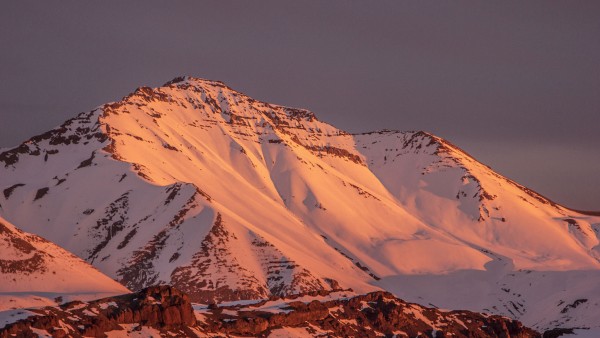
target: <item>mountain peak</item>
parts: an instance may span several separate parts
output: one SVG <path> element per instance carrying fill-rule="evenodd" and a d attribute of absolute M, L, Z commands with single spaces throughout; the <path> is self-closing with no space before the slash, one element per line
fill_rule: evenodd
<path fill-rule="evenodd" d="M 163 87 L 170 86 L 170 85 L 187 83 L 190 84 L 198 84 L 211 85 L 219 87 L 227 87 L 222 81 L 206 79 L 197 77 L 189 76 L 178 76 L 167 82 L 163 85 Z"/>
<path fill-rule="evenodd" d="M 161 86 L 153 88 L 146 86 L 139 87 L 120 101 L 106 104 L 102 107 L 109 112 L 113 109 L 128 104 L 133 104 L 138 106 L 147 105 L 152 102 L 160 101 L 167 102 L 181 101 L 181 100 L 190 102 L 197 99 L 196 95 L 200 95 L 202 103 L 193 106 L 198 109 L 204 109 L 203 102 L 213 106 L 212 110 L 224 110 L 226 114 L 231 113 L 235 115 L 245 112 L 252 112 L 261 114 L 278 115 L 285 118 L 302 119 L 310 121 L 316 120 L 316 116 L 313 112 L 306 109 L 289 107 L 256 100 L 243 93 L 228 86 L 221 81 L 200 78 L 189 76 L 179 76 L 167 82 Z M 235 112 L 230 109 L 232 105 L 237 105 L 245 103 L 248 109 L 242 109 Z M 179 105 L 185 108 L 185 103 Z"/>

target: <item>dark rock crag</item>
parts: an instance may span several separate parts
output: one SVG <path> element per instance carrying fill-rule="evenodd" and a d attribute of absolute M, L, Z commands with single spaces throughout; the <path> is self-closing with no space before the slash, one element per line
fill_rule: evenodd
<path fill-rule="evenodd" d="M 452 311 L 444 312 L 439 310 L 405 302 L 386 292 L 373 292 L 364 295 L 360 295 L 349 298 L 343 297 L 331 300 L 313 300 L 308 302 L 296 300 L 292 297 L 285 298 L 280 312 L 273 312 L 270 305 L 268 311 L 261 311 L 261 307 L 267 305 L 271 301 L 266 301 L 248 306 L 212 307 L 206 314 L 207 320 L 200 324 L 203 332 L 217 332 L 232 335 L 267 337 L 272 331 L 284 327 L 304 327 L 308 333 L 326 332 L 329 337 L 391 337 L 395 336 L 420 337 L 515 337 L 520 338 L 541 336 L 538 332 L 523 326 L 520 322 L 501 316 L 485 315 L 468 311 Z M 327 294 L 326 290 L 306 294 L 315 296 Z M 237 312 L 237 316 L 231 314 Z"/>
<path fill-rule="evenodd" d="M 60 306 L 28 310 L 37 314 L 10 324 L 0 330 L 0 337 L 34 337 L 39 329 L 54 337 L 106 337 L 108 332 L 126 330 L 121 324 L 134 324 L 128 330 L 140 330 L 145 326 L 155 328 L 163 337 L 237 336 L 267 337 L 276 330 L 288 327 L 306 330 L 307 336 L 352 337 L 391 337 L 395 336 L 416 337 L 513 337 L 517 338 L 542 337 L 535 331 L 523 326 L 520 322 L 505 317 L 480 314 L 468 311 L 443 311 L 405 302 L 386 292 L 375 292 L 363 295 L 352 295 L 351 291 L 313 291 L 283 298 L 275 297 L 252 304 L 221 306 L 214 304 L 194 310 L 187 295 L 170 286 L 155 286 L 130 294 L 102 299 L 86 303 L 70 302 Z"/>
<path fill-rule="evenodd" d="M 180 336 L 195 336 L 189 327 L 195 325 L 196 321 L 189 297 L 178 290 L 169 286 L 157 286 L 147 288 L 135 293 L 102 299 L 87 303 L 75 302 L 66 303 L 58 307 L 49 307 L 29 310 L 38 314 L 5 326 L 0 332 L 0 337 L 37 337 L 32 328 L 46 331 L 54 337 L 106 337 L 105 332 L 124 329 L 118 324 L 138 324 L 138 327 L 148 326 Z"/>

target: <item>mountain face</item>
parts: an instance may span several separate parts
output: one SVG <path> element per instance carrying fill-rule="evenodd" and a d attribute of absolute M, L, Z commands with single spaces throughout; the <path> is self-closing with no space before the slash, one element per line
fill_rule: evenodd
<path fill-rule="evenodd" d="M 74 253 L 133 291 L 166 282 L 189 294 L 193 302 L 212 303 L 351 288 L 358 294 L 385 289 L 407 300 L 447 308 L 462 308 L 510 316 L 536 328 L 597 326 L 599 321 L 600 286 L 599 239 L 600 217 L 571 211 L 494 172 L 449 142 L 428 133 L 385 131 L 356 135 L 349 134 L 318 120 L 312 112 L 257 101 L 218 82 L 186 77 L 176 79 L 158 88 L 141 87 L 121 100 L 82 114 L 49 131 L 0 154 L 0 215 L 26 231 L 41 235 Z"/>
<path fill-rule="evenodd" d="M 427 337 L 540 337 L 539 333 L 524 327 L 517 321 L 498 316 L 486 316 L 466 311 L 443 312 L 438 310 L 404 302 L 385 292 L 375 292 L 350 298 L 346 295 L 324 292 L 298 295 L 288 299 L 270 299 L 255 303 L 193 308 L 187 295 L 170 286 L 157 286 L 144 289 L 139 292 L 87 302 L 71 302 L 58 307 L 49 307 L 29 310 L 25 317 L 0 329 L 0 337 L 28 336 L 41 335 L 56 337 L 112 337 L 116 336 L 189 337 L 255 336 L 266 337 L 380 337 L 384 336 Z"/>
<path fill-rule="evenodd" d="M 35 235 L 24 233 L 0 217 L 0 311 L 7 309 L 34 306 L 54 305 L 58 302 L 72 298 L 88 299 L 128 292 L 126 288 L 104 275 L 84 261 L 52 243 Z"/>

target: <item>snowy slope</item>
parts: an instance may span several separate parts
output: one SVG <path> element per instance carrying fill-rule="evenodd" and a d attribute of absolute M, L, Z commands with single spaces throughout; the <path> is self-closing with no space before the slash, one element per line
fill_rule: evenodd
<path fill-rule="evenodd" d="M 511 257 L 517 269 L 560 270 L 598 268 L 599 249 L 596 231 L 600 217 L 582 215 L 567 209 L 520 185 L 496 173 L 447 141 L 423 132 L 381 132 L 357 135 L 357 143 L 368 159 L 370 168 L 401 204 L 425 222 L 453 235 L 470 246 L 483 248 L 497 255 Z"/>
<path fill-rule="evenodd" d="M 142 87 L 121 100 L 80 115 L 57 128 L 0 155 L 0 215 L 27 231 L 37 233 L 63 246 L 133 290 L 161 282 L 174 284 L 200 302 L 254 299 L 323 289 L 352 288 L 359 293 L 385 288 L 412 301 L 450 308 L 482 309 L 523 319 L 527 325 L 552 326 L 553 320 L 566 320 L 572 311 L 556 305 L 557 311 L 540 311 L 548 305 L 540 294 L 552 294 L 552 302 L 571 304 L 579 297 L 590 299 L 598 290 L 598 230 L 600 218 L 570 211 L 501 176 L 443 139 L 421 132 L 385 132 L 351 135 L 318 120 L 312 112 L 259 102 L 218 82 L 192 78 L 178 78 L 157 89 Z M 545 273 L 544 289 L 524 287 L 536 273 Z M 580 319 L 583 326 L 598 322 L 594 311 Z M 475 286 L 477 297 L 455 297 Z M 501 290 L 519 288 L 518 297 Z M 570 277 L 586 275 L 586 282 Z"/>
<path fill-rule="evenodd" d="M 127 292 L 126 288 L 103 274 L 82 260 L 63 249 L 35 235 L 24 233 L 0 217 L 0 310 L 33 306 L 54 305 L 58 302 L 74 299 L 90 299 Z"/>
<path fill-rule="evenodd" d="M 174 97 L 160 101 L 149 95 L 153 93 L 148 87 L 140 89 L 124 100 L 79 116 L 53 131 L 35 138 L 13 151 L 0 155 L 6 165 L 0 179 L 6 193 L 1 197 L 2 213 L 25 229 L 32 230 L 67 248 L 132 289 L 164 282 L 178 286 L 200 301 L 220 301 L 244 298 L 263 298 L 275 294 L 283 294 L 338 287 L 336 280 L 347 279 L 342 286 L 364 291 L 377 289 L 367 283 L 373 278 L 328 244 L 318 231 L 313 230 L 286 207 L 270 175 L 289 175 L 291 165 L 310 172 L 284 144 L 268 141 L 276 139 L 276 123 L 262 117 L 260 131 L 254 132 L 252 141 L 229 118 L 214 101 L 225 88 L 217 83 L 198 81 L 198 87 L 191 87 L 185 82 L 163 88 Z M 249 115 L 262 115 L 262 110 L 269 111 L 277 118 L 272 108 L 245 98 Z M 290 113 L 280 106 L 276 112 L 284 117 Z M 269 167 L 282 166 L 280 174 L 267 167 L 266 160 Z M 344 188 L 340 179 L 332 178 L 338 186 Z M 226 90 L 232 98 L 239 94 Z M 289 141 L 290 136 L 280 132 Z"/>
<path fill-rule="evenodd" d="M 357 144 L 368 159 L 369 167 L 405 208 L 428 224 L 453 235 L 469 246 L 477 249 L 493 258 L 483 268 L 455 271 L 444 274 L 403 274 L 384 278 L 380 285 L 407 300 L 425 302 L 446 308 L 466 308 L 511 316 L 539 329 L 558 327 L 585 327 L 595 323 L 600 299 L 597 295 L 600 273 L 597 266 L 600 217 L 582 214 L 563 207 L 519 184 L 496 173 L 448 141 L 424 132 L 404 132 L 384 131 L 357 135 Z"/>

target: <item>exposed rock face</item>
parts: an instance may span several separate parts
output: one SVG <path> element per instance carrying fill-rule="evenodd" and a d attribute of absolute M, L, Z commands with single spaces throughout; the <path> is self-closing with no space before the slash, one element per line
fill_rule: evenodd
<path fill-rule="evenodd" d="M 285 327 L 301 327 L 306 329 L 307 335 L 326 332 L 327 336 L 342 337 L 376 337 L 380 336 L 437 337 L 540 337 L 539 333 L 524 326 L 518 321 L 499 316 L 489 316 L 467 311 L 456 311 L 444 312 L 439 310 L 405 302 L 386 292 L 375 292 L 350 298 L 327 299 L 334 294 L 321 291 L 310 293 L 304 296 L 282 300 L 275 299 L 244 307 L 232 307 L 214 308 L 206 313 L 207 320 L 201 325 L 206 332 L 219 332 L 234 335 L 268 336 L 272 331 Z"/>
<path fill-rule="evenodd" d="M 16 229 L 12 229 L 0 222 L 0 237 L 6 244 L 3 245 L 7 247 L 2 251 L 6 255 L 12 253 L 15 257 L 19 257 L 13 253 L 17 253 L 24 257 L 22 259 L 16 258 L 11 260 L 5 259 L 0 259 L 0 273 L 4 274 L 17 273 L 30 274 L 37 271 L 45 272 L 47 269 L 44 263 L 44 253 L 39 252 L 28 240 L 43 240 L 30 235 L 29 237 Z M 13 252 L 8 253 L 9 250 Z"/>
<path fill-rule="evenodd" d="M 256 257 L 266 275 L 266 280 L 262 281 L 255 277 L 253 272 L 243 266 L 244 257 L 235 248 L 244 245 L 234 232 L 228 229 L 219 213 L 213 226 L 201 244 L 201 250 L 192 257 L 191 264 L 178 267 L 174 270 L 171 276 L 172 285 L 188 293 L 195 302 L 208 303 L 215 303 L 245 299 L 263 299 L 272 296 L 282 296 L 328 289 L 323 283 L 282 253 L 268 241 L 256 234 L 249 234 L 251 251 Z"/>
<path fill-rule="evenodd" d="M 67 303 L 59 307 L 49 307 L 30 311 L 39 313 L 39 315 L 29 317 L 8 325 L 0 331 L 0 337 L 27 337 L 35 335 L 32 328 L 46 331 L 54 337 L 80 337 L 84 336 L 103 337 L 105 332 L 124 329 L 118 324 L 138 324 L 185 335 L 192 334 L 187 327 L 196 325 L 194 313 L 188 296 L 176 289 L 168 286 L 148 287 L 136 293 L 102 299 L 88 303 L 76 302 Z"/>

